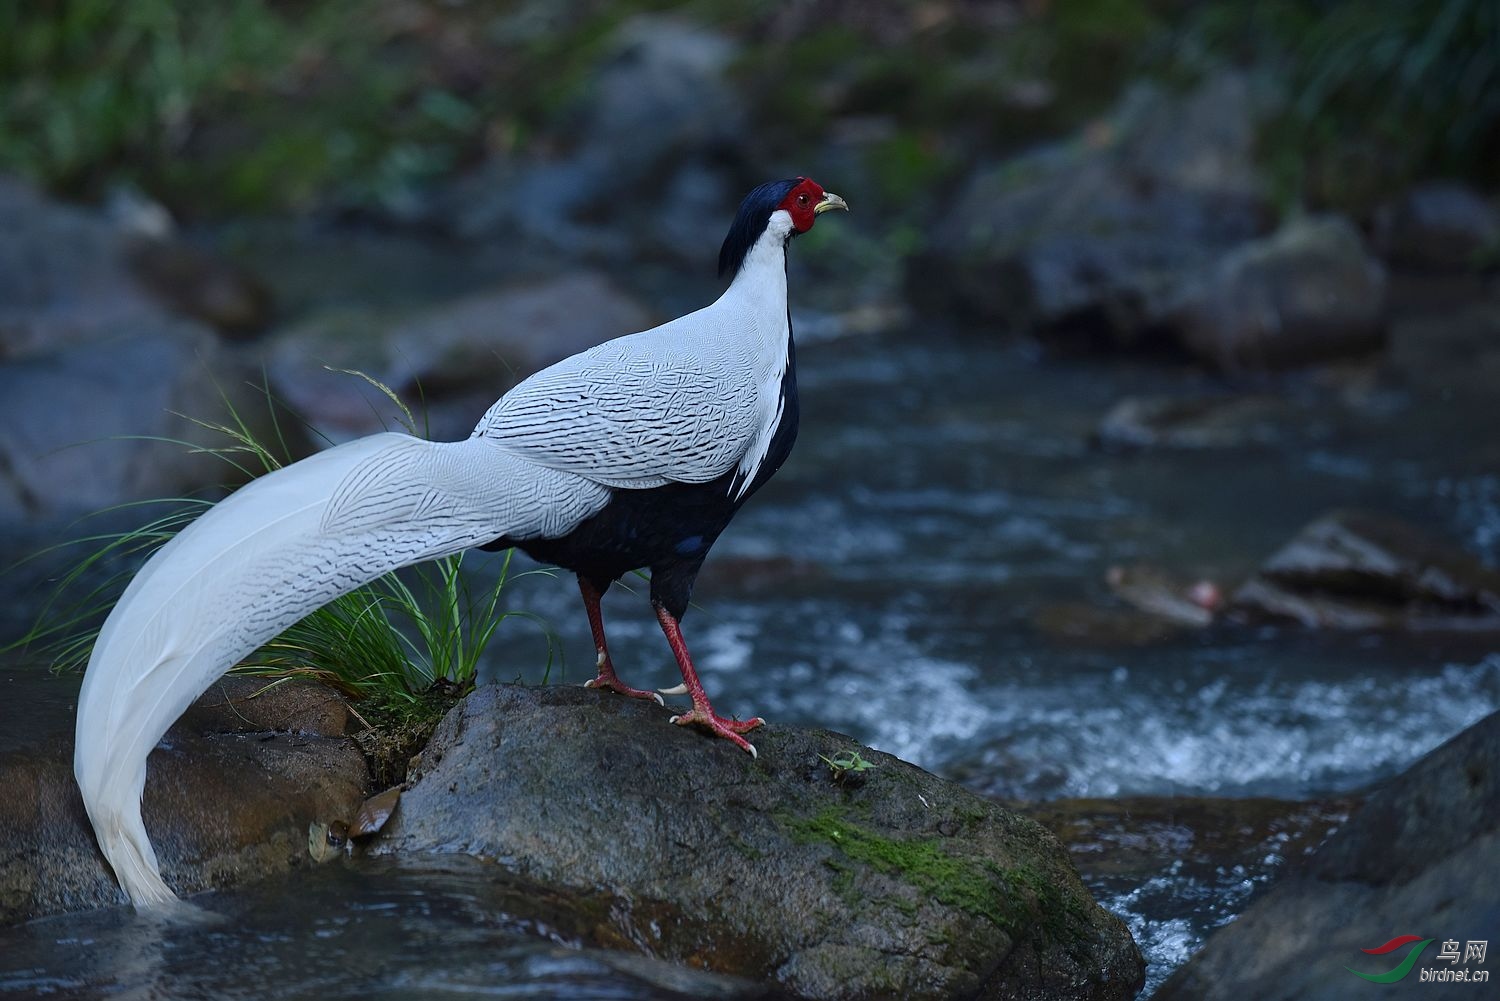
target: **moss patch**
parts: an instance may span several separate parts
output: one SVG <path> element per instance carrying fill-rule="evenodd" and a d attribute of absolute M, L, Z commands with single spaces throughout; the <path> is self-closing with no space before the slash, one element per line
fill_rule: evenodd
<path fill-rule="evenodd" d="M 353 737 L 367 760 L 375 788 L 384 789 L 405 781 L 410 760 L 426 746 L 437 726 L 451 707 L 459 702 L 465 692 L 455 686 L 436 686 L 408 701 L 379 703 L 370 701 L 354 704 L 353 709 L 368 726 Z"/>
<path fill-rule="evenodd" d="M 850 821 L 847 811 L 831 806 L 809 818 L 787 818 L 783 821 L 797 840 L 804 843 L 823 842 L 832 845 L 849 860 L 899 878 L 934 900 L 972 915 L 984 917 L 1014 937 L 1020 937 L 1032 926 L 1048 927 L 1066 907 L 1059 894 L 1040 873 L 1025 867 L 1005 868 L 992 861 L 952 854 L 940 838 L 892 838 Z M 835 866 L 841 877 L 848 871 L 843 866 Z"/>

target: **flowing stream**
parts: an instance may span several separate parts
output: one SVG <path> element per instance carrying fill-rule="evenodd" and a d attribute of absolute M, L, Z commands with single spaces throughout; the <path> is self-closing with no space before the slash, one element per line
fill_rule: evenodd
<path fill-rule="evenodd" d="M 1291 377 L 1272 386 L 1288 404 L 1285 414 L 1233 449 L 1106 452 L 1091 442 L 1100 417 L 1122 395 L 1220 392 L 1213 379 L 1170 365 L 1060 358 L 974 336 L 890 335 L 805 344 L 799 352 L 804 426 L 793 458 L 723 536 L 706 566 L 684 631 L 719 711 L 837 729 L 992 795 L 1023 800 L 1125 796 L 1334 798 L 1392 774 L 1500 705 L 1500 655 L 1476 639 L 1234 626 L 1118 633 L 1089 628 L 1089 608 L 1118 607 L 1105 580 L 1110 566 L 1145 564 L 1230 589 L 1303 525 L 1333 507 L 1365 507 L 1401 516 L 1462 542 L 1492 562 L 1500 555 L 1500 436 L 1494 436 L 1493 396 L 1459 359 L 1419 371 L 1401 367 L 1430 317 L 1396 325 L 1397 343 L 1383 373 Z M 488 910 L 493 871 L 464 866 L 441 874 L 401 871 L 370 879 L 328 875 L 212 896 L 209 907 L 233 918 L 148 950 L 120 913 L 54 919 L 0 932 L 0 993 L 62 997 L 147 993 L 264 996 L 266 984 L 333 997 L 407 990 L 492 997 L 674 997 L 673 990 L 586 954 L 536 946 L 568 938 Z M 1103 903 L 1127 919 L 1148 957 L 1153 988 L 1286 861 L 1272 846 L 1254 864 L 1170 861 L 1147 875 L 1083 871 Z M 667 687 L 678 679 L 639 582 L 608 594 L 604 607 L 618 670 L 632 684 Z M 593 665 L 587 627 L 572 580 L 530 574 L 507 585 L 506 604 L 550 621 L 562 654 L 551 680 L 583 681 Z M 488 678 L 539 680 L 548 642 L 534 626 L 517 617 L 505 622 L 485 671 Z M 2 740 L 25 743 L 28 713 L 57 690 L 11 670 Z M 260 956 L 257 988 L 214 980 L 221 951 Z M 100 943 L 81 968 L 72 958 L 83 940 Z"/>

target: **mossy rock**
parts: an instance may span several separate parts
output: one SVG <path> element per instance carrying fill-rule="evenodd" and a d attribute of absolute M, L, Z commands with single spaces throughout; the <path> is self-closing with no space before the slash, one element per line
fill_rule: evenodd
<path fill-rule="evenodd" d="M 580 688 L 500 686 L 480 689 L 449 714 L 424 752 L 411 789 L 374 850 L 381 853 L 460 852 L 498 861 L 526 879 L 581 896 L 605 894 L 612 903 L 591 936 L 591 944 L 626 948 L 720 972 L 774 980 L 798 996 L 813 998 L 1132 998 L 1142 982 L 1142 960 L 1124 925 L 1090 899 L 1061 844 L 1040 825 L 951 783 L 829 731 L 771 725 L 754 733 L 758 759 L 698 732 L 671 726 L 664 708 Z M 829 766 L 855 752 L 874 766 L 852 775 Z"/>

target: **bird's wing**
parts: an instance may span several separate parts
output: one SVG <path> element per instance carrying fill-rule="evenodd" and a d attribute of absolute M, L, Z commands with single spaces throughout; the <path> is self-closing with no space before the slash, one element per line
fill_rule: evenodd
<path fill-rule="evenodd" d="M 485 439 L 435 444 L 399 434 L 381 434 L 343 444 L 261 477 L 216 504 L 159 550 L 139 572 L 109 615 L 95 644 L 79 696 L 74 767 L 86 808 L 104 854 L 134 903 L 141 907 L 171 900 L 140 817 L 148 754 L 172 723 L 215 679 L 282 630 L 338 596 L 402 566 L 451 554 L 505 535 L 520 539 L 564 533 L 608 503 L 609 490 L 576 475 L 531 464 Z"/>
<path fill-rule="evenodd" d="M 513 388 L 486 413 L 474 432 L 531 461 L 612 487 L 649 488 L 670 482 L 705 483 L 733 470 L 750 447 L 758 428 L 758 393 L 752 371 L 723 340 L 685 339 L 673 325 L 608 342 L 542 371 Z"/>

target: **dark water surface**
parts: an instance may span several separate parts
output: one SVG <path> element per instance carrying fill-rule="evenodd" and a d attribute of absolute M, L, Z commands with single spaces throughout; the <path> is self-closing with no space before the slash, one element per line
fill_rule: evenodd
<path fill-rule="evenodd" d="M 1500 549 L 1500 435 L 1487 379 L 1463 367 L 1406 369 L 1404 352 L 1434 349 L 1427 318 L 1401 325 L 1386 368 L 1282 383 L 1289 413 L 1242 448 L 1109 454 L 1090 443 L 1099 418 L 1121 395 L 1221 393 L 1213 379 L 1171 367 L 1048 360 L 1025 348 L 897 338 L 812 345 L 800 353 L 804 427 L 792 460 L 722 537 L 705 569 L 684 631 L 719 711 L 833 727 L 988 793 L 1019 799 L 1142 795 L 1319 798 L 1346 793 L 1393 774 L 1500 705 L 1500 654 L 1489 640 L 1218 626 L 1141 642 L 1069 641 L 1038 626 L 1051 607 L 1075 603 L 1117 606 L 1104 579 L 1110 565 L 1149 564 L 1232 588 L 1306 523 L 1333 508 L 1363 507 L 1403 517 L 1495 561 Z M 1170 863 L 1136 883 L 1082 869 L 1102 901 L 1128 921 L 1151 962 L 1150 988 L 1187 958 L 1214 926 L 1230 921 L 1287 860 L 1270 843 L 1255 865 Z M 670 686 L 678 678 L 638 583 L 634 594 L 610 593 L 605 606 L 617 668 L 634 685 Z M 530 577 L 514 583 L 516 605 L 539 611 L 562 632 L 570 681 L 589 676 L 589 638 L 571 581 Z M 495 675 L 522 674 L 528 657 L 499 656 Z M 1489 314 L 1470 319 L 1472 336 L 1492 336 L 1500 324 Z"/>
<path fill-rule="evenodd" d="M 1228 450 L 1107 453 L 1090 444 L 1098 419 L 1121 395 L 1220 391 L 1209 377 L 1168 366 L 1045 359 L 1029 348 L 914 334 L 804 345 L 800 352 L 804 429 L 790 463 L 728 530 L 707 565 L 684 630 L 719 711 L 832 727 L 995 795 L 1024 799 L 1125 795 L 1329 797 L 1393 774 L 1500 705 L 1500 653 L 1477 639 L 1323 633 L 1225 626 L 1142 639 L 1069 639 L 1039 625 L 1056 606 L 1117 606 L 1104 579 L 1111 565 L 1145 563 L 1230 588 L 1307 522 L 1334 507 L 1366 507 L 1401 516 L 1463 543 L 1493 563 L 1500 551 L 1500 446 L 1491 377 L 1462 348 L 1500 330 L 1493 309 L 1428 308 L 1401 321 L 1383 369 L 1293 377 L 1268 387 L 1288 399 L 1288 412 L 1253 444 Z M 84 982 L 144 989 L 158 973 L 226 997 L 267 995 L 217 977 L 216 948 L 257 963 L 263 983 L 285 983 L 292 992 L 475 994 L 488 997 L 597 996 L 544 991 L 551 962 L 616 976 L 614 997 L 661 997 L 605 964 L 547 951 L 505 951 L 540 930 L 513 924 L 485 904 L 487 873 L 476 870 L 436 877 L 405 873 L 279 896 L 278 884 L 213 898 L 233 921 L 154 951 L 119 914 L 55 919 L 0 937 L 0 988 L 68 996 Z M 1102 901 L 1128 921 L 1149 958 L 1154 987 L 1284 863 L 1272 843 L 1256 865 L 1170 864 L 1138 881 L 1087 872 Z M 617 588 L 604 605 L 618 669 L 633 685 L 670 686 L 679 680 L 638 581 L 633 595 Z M 557 628 L 566 661 L 551 680 L 583 681 L 592 665 L 591 643 L 572 580 L 531 575 L 509 586 L 511 607 L 539 613 Z M 487 674 L 537 681 L 547 644 L 519 618 L 505 623 Z"/>
<path fill-rule="evenodd" d="M 332 864 L 230 893 L 200 894 L 185 917 L 149 917 L 118 908 L 55 917 L 0 931 L 0 996 L 71 999 L 104 997 L 146 1001 L 206 998 L 252 1001 L 271 999 L 415 999 L 482 998 L 533 1001 L 568 998 L 583 1001 L 696 1001 L 728 996 L 735 984 L 627 953 L 580 948 L 579 938 L 538 918 L 538 907 L 498 869 L 460 856 L 398 864 L 382 861 Z"/>

